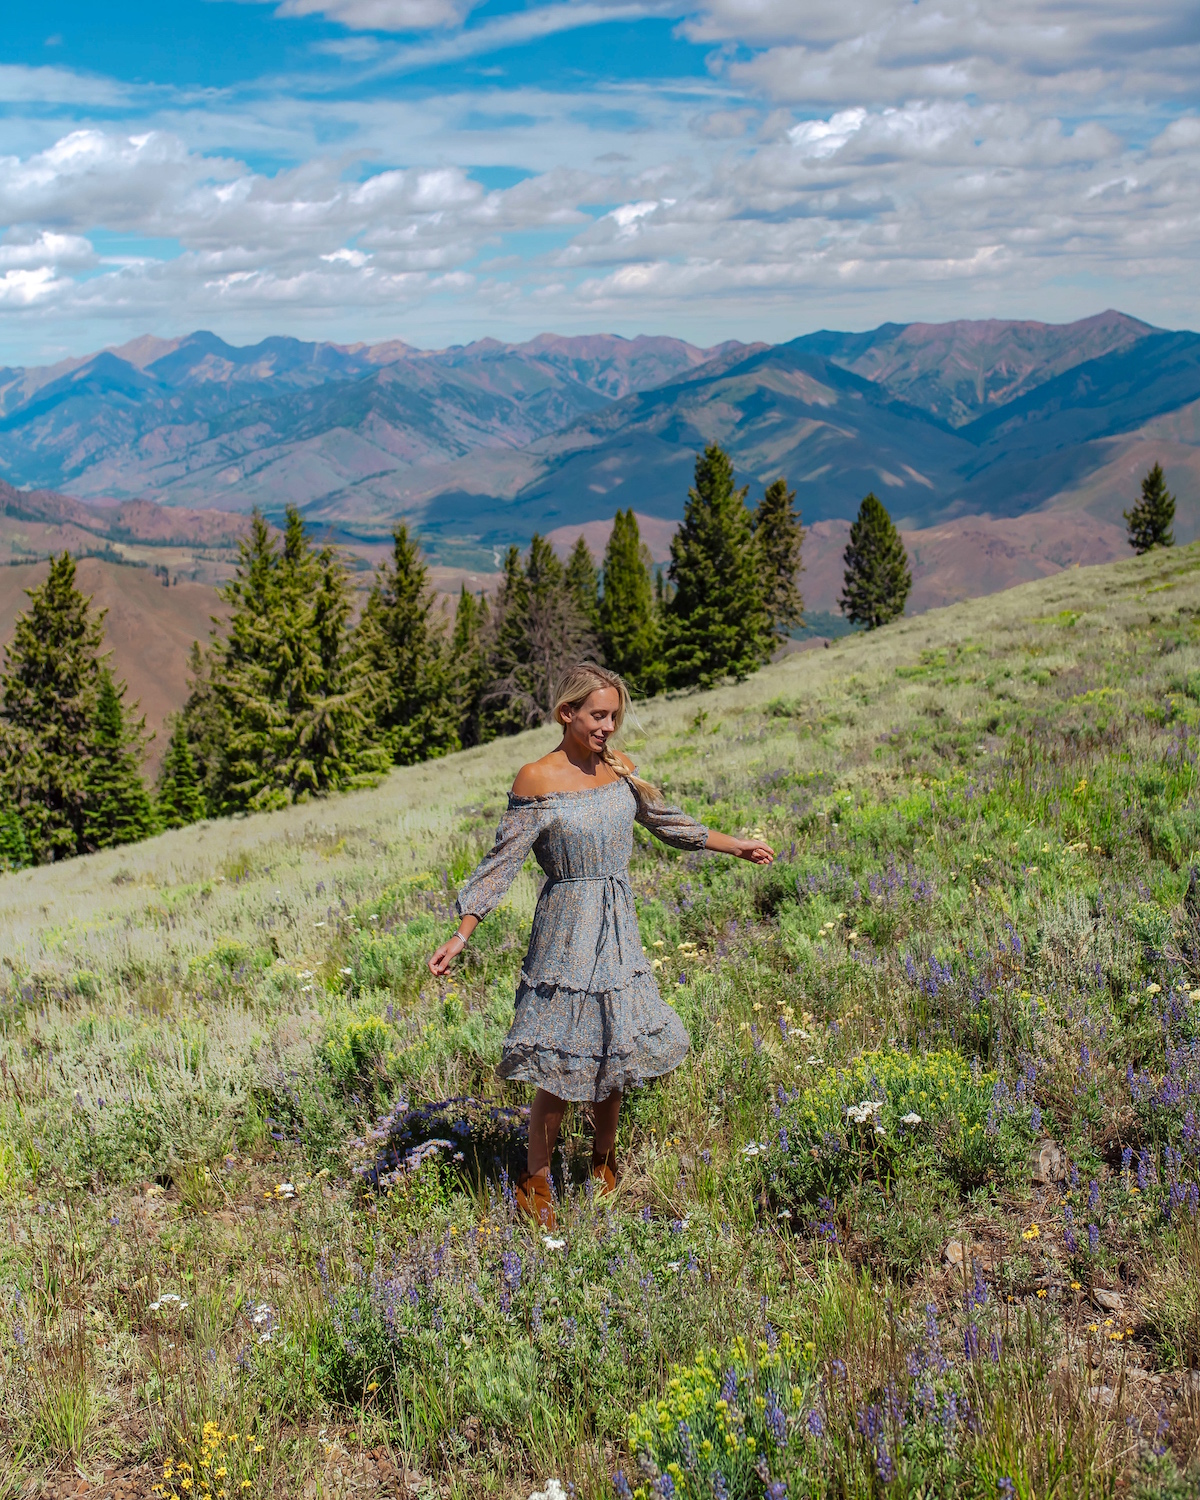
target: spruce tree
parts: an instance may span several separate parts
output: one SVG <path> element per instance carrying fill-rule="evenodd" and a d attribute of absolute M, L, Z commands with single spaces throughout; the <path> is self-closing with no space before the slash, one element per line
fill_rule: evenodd
<path fill-rule="evenodd" d="M 899 533 L 886 509 L 872 492 L 862 500 L 856 520 L 852 523 L 849 543 L 844 553 L 845 570 L 843 592 L 840 602 L 843 613 L 853 622 L 872 630 L 902 615 L 912 580 L 906 551 Z"/>
<path fill-rule="evenodd" d="M 477 598 L 468 592 L 464 583 L 457 606 L 450 647 L 452 665 L 451 684 L 460 742 L 465 748 L 481 743 L 483 739 L 482 714 L 482 698 L 488 683 L 488 664 L 486 641 L 490 621 L 486 598 Z"/>
<path fill-rule="evenodd" d="M 566 585 L 573 595 L 580 613 L 594 633 L 599 623 L 599 581 L 596 563 L 582 533 L 577 539 L 566 566 Z"/>
<path fill-rule="evenodd" d="M 487 663 L 487 685 L 482 695 L 481 740 L 485 741 L 529 727 L 528 707 L 532 699 L 531 647 L 528 634 L 529 583 L 521 563 L 520 549 L 512 544 L 505 552 L 503 577 L 494 608 Z"/>
<path fill-rule="evenodd" d="M 188 736 L 187 724 L 181 715 L 173 724 L 167 750 L 159 774 L 156 795 L 156 803 L 159 820 L 163 828 L 176 829 L 197 822 L 206 817 L 206 807 L 200 778 Z"/>
<path fill-rule="evenodd" d="M 672 539 L 669 575 L 676 589 L 668 607 L 667 679 L 671 686 L 709 686 L 728 676 L 741 681 L 769 658 L 772 644 L 745 490 L 735 489 L 731 459 L 717 444 L 710 444 L 696 462 L 694 485 L 689 491 L 683 523 Z"/>
<path fill-rule="evenodd" d="M 595 637 L 561 563 L 547 539 L 535 534 L 523 569 L 517 548 L 511 547 L 505 561 L 505 578 L 497 601 L 489 685 L 484 695 L 485 727 L 490 734 L 514 732 L 548 721 L 558 679 L 567 664 L 597 654 Z"/>
<path fill-rule="evenodd" d="M 1142 481 L 1140 497 L 1131 510 L 1123 513 L 1126 521 L 1129 542 L 1136 554 L 1142 554 L 1156 547 L 1170 547 L 1174 545 L 1173 526 L 1176 502 L 1174 496 L 1167 491 L 1161 466 L 1157 461 Z"/>
<path fill-rule="evenodd" d="M 663 684 L 662 644 L 659 613 L 656 607 L 653 564 L 648 548 L 642 543 L 634 510 L 616 512 L 603 563 L 603 591 L 599 611 L 599 635 L 605 663 L 627 680 L 633 692 L 646 697 L 660 690 Z"/>
<path fill-rule="evenodd" d="M 0 873 L 24 868 L 31 863 L 29 841 L 26 833 L 24 821 L 18 808 L 7 802 L 0 809 Z"/>
<path fill-rule="evenodd" d="M 214 644 L 209 663 L 211 690 L 225 740 L 212 775 L 209 799 L 214 811 L 224 813 L 278 807 L 313 796 L 368 783 L 384 771 L 390 759 L 368 719 L 369 695 L 361 663 L 349 650 L 350 593 L 344 567 L 329 547 L 318 552 L 309 542 L 299 512 L 289 506 L 282 546 L 277 547 L 260 515 L 254 515 L 250 537 L 242 542 L 236 575 L 220 592 L 231 611 L 227 636 Z"/>
<path fill-rule="evenodd" d="M 762 573 L 764 598 L 773 638 L 777 645 L 787 637 L 793 629 L 803 625 L 803 602 L 798 584 L 798 576 L 802 568 L 802 550 L 804 531 L 794 507 L 795 493 L 788 490 L 786 480 L 781 477 L 768 486 L 753 515 L 754 536 Z"/>
<path fill-rule="evenodd" d="M 0 784 L 8 804 L 20 812 L 31 860 L 38 863 L 84 852 L 84 801 L 93 725 L 100 684 L 104 612 L 92 613 L 90 599 L 75 588 L 76 566 L 67 552 L 52 560 L 46 582 L 26 591 L 31 606 L 17 618 L 0 679 L 3 731 L 0 735 Z"/>
<path fill-rule="evenodd" d="M 428 583 L 428 570 L 417 543 L 403 523 L 393 533 L 393 556 L 380 569 L 355 636 L 355 649 L 372 694 L 375 723 L 396 764 L 406 765 L 440 756 L 459 748 L 458 715 L 453 697 L 445 618 Z"/>
<path fill-rule="evenodd" d="M 144 718 L 133 718 L 137 708 L 127 709 L 123 702 L 125 683 L 117 685 L 107 667 L 102 667 L 91 739 L 85 786 L 83 839 L 89 851 L 141 841 L 159 830 L 153 804 L 142 779 L 141 768 L 145 753 Z"/>

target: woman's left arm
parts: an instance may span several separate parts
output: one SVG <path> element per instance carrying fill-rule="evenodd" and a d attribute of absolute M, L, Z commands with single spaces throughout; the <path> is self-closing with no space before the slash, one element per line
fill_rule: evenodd
<path fill-rule="evenodd" d="M 752 862 L 759 865 L 769 865 L 774 860 L 774 849 L 769 845 L 760 839 L 740 839 L 710 830 L 704 847 L 708 850 L 732 855 Z"/>
<path fill-rule="evenodd" d="M 771 863 L 774 857 L 774 850 L 761 840 L 737 839 L 710 829 L 690 817 L 679 808 L 665 803 L 639 805 L 635 819 L 662 841 L 673 847 L 683 850 L 707 850 L 728 854 L 763 865 Z"/>

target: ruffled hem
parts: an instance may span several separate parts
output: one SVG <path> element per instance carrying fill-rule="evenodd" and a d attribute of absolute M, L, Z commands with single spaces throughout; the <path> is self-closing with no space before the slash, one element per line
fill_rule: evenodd
<path fill-rule="evenodd" d="M 584 992 L 544 980 L 535 985 L 523 974 L 517 993 L 515 1022 L 504 1043 L 497 1071 L 499 1078 L 530 1083 L 566 1100 L 598 1103 L 616 1091 L 625 1092 L 630 1086 L 672 1071 L 684 1060 L 691 1044 L 678 1015 L 663 1001 L 649 972 L 641 970 L 619 989 L 605 992 Z"/>

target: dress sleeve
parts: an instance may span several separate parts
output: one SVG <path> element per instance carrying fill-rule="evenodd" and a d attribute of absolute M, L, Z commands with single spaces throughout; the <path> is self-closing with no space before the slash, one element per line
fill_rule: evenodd
<path fill-rule="evenodd" d="M 498 826 L 493 846 L 460 889 L 456 901 L 456 910 L 460 917 L 470 914 L 482 919 L 498 906 L 518 873 L 543 827 L 545 808 L 531 803 L 515 803 L 511 801 Z"/>
<path fill-rule="evenodd" d="M 705 846 L 709 831 L 707 827 L 693 819 L 678 807 L 663 802 L 656 805 L 640 805 L 634 818 L 659 839 L 670 846 L 682 850 L 699 850 Z"/>

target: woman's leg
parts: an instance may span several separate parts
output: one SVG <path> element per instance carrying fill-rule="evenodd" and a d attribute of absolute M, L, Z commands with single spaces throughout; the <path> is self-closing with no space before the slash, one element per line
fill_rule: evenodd
<path fill-rule="evenodd" d="M 557 1142 L 563 1115 L 566 1109 L 566 1102 L 543 1089 L 538 1088 L 530 1112 L 527 1169 L 531 1176 L 539 1174 L 549 1177 L 549 1166 L 554 1148 Z"/>
<path fill-rule="evenodd" d="M 611 1168 L 615 1160 L 615 1143 L 622 1097 L 620 1091 L 614 1091 L 607 1098 L 593 1106 L 594 1127 L 593 1158 L 595 1162 L 608 1162 Z"/>

